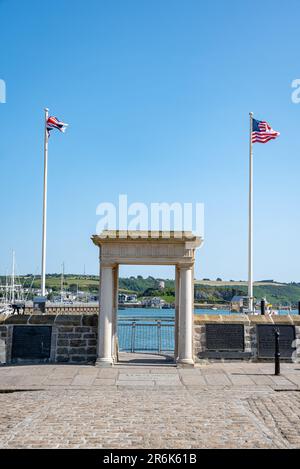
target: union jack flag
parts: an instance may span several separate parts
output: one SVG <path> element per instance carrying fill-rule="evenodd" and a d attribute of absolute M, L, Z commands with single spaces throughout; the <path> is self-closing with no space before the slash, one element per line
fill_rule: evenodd
<path fill-rule="evenodd" d="M 280 133 L 272 129 L 270 125 L 265 121 L 259 121 L 255 119 L 252 120 L 253 125 L 252 134 L 252 143 L 266 143 L 271 140 L 276 139 L 280 134 Z"/>
<path fill-rule="evenodd" d="M 50 136 L 50 132 L 53 128 L 57 129 L 62 132 L 65 132 L 66 128 L 69 125 L 58 120 L 58 118 L 51 116 L 47 118 L 47 128 L 48 136 Z"/>

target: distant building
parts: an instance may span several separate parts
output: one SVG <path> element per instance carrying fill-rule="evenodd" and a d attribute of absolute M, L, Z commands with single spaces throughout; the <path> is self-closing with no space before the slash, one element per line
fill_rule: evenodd
<path fill-rule="evenodd" d="M 248 304 L 248 297 L 246 296 L 234 296 L 231 301 L 230 306 L 231 311 L 242 312 L 243 308 L 247 308 Z"/>
<path fill-rule="evenodd" d="M 126 303 L 137 303 L 137 295 L 135 294 L 127 294 L 121 293 L 118 295 L 118 299 L 119 303 L 123 304 Z"/>
<path fill-rule="evenodd" d="M 131 295 L 127 295 L 127 302 L 136 303 L 137 301 L 137 295 L 135 294 L 129 294 Z"/>
<path fill-rule="evenodd" d="M 165 287 L 165 281 L 161 280 L 159 280 L 157 281 L 158 285 L 158 289 L 163 290 Z"/>
<path fill-rule="evenodd" d="M 125 303 L 127 300 L 127 295 L 122 293 L 119 293 L 118 298 L 118 302 L 121 303 Z"/>

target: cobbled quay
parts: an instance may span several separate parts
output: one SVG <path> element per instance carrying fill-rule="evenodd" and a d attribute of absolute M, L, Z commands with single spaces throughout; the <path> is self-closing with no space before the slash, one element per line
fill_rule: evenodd
<path fill-rule="evenodd" d="M 252 363 L 214 363 L 189 369 L 166 366 L 132 366 L 120 365 L 110 369 L 97 368 L 92 366 L 60 365 L 6 366 L 0 368 L 0 448 L 300 448 L 300 364 L 282 364 L 282 375 L 275 377 L 272 364 Z"/>

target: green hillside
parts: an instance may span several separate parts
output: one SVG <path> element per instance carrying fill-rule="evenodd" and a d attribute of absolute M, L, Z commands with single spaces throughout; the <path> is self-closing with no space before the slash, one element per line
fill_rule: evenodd
<path fill-rule="evenodd" d="M 204 280 L 195 282 L 195 300 L 200 303 L 228 303 L 236 295 L 247 296 L 247 287 L 246 282 L 238 282 L 232 281 L 228 282 L 224 282 L 220 279 L 217 281 Z M 119 291 L 135 293 L 140 297 L 145 296 L 159 296 L 170 302 L 174 302 L 175 294 L 175 287 L 174 280 L 166 279 L 159 279 L 149 276 L 145 278 L 141 276 L 134 277 L 119 278 Z M 297 305 L 300 300 L 300 283 L 291 283 L 287 284 L 270 281 L 263 281 L 254 283 L 254 295 L 258 300 L 264 297 L 270 302 L 276 305 Z M 65 274 L 63 285 L 64 290 L 75 291 L 79 290 L 97 294 L 99 286 L 99 276 L 87 275 Z M 25 275 L 17 279 L 25 288 L 39 288 L 41 283 L 40 276 Z M 46 276 L 46 287 L 54 292 L 59 292 L 61 288 L 61 274 L 52 274 Z M 166 287 L 162 290 L 158 288 L 158 280 L 164 280 Z M 6 279 L 3 275 L 0 279 L 1 284 L 5 285 Z"/>

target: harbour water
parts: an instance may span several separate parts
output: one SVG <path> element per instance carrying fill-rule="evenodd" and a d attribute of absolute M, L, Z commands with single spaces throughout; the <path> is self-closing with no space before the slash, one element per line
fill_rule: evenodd
<path fill-rule="evenodd" d="M 123 309 L 119 309 L 118 315 L 119 319 L 134 318 L 152 318 L 156 319 L 163 318 L 167 318 L 174 319 L 175 315 L 175 309 L 167 309 L 145 308 L 125 308 Z M 195 309 L 194 312 L 195 315 L 201 315 L 205 314 L 212 315 L 233 315 L 237 314 L 228 310 L 220 309 L 216 310 L 208 309 Z M 290 313 L 285 310 L 278 310 L 279 315 L 283 315 L 290 314 L 294 315 L 298 314 L 298 310 L 292 310 Z"/>

